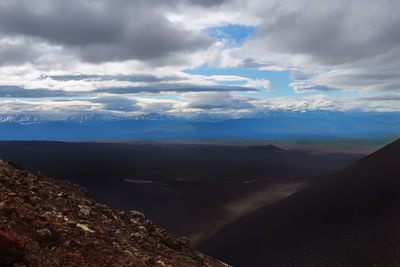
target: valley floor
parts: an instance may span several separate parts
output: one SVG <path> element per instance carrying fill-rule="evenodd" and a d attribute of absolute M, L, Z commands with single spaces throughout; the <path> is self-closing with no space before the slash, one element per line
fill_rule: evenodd
<path fill-rule="evenodd" d="M 22 164 L 25 168 L 35 170 L 58 179 L 68 180 L 86 187 L 94 199 L 118 209 L 127 210 L 139 210 L 145 213 L 151 220 L 177 235 L 189 237 L 195 244 L 206 238 L 228 223 L 249 213 L 283 198 L 316 181 L 356 161 L 375 149 L 377 147 L 338 147 L 310 144 L 278 143 L 274 146 L 267 142 L 201 141 L 172 141 L 158 142 L 154 141 L 77 143 L 61 142 L 8 141 L 0 143 L 0 157 L 9 160 L 14 160 Z"/>

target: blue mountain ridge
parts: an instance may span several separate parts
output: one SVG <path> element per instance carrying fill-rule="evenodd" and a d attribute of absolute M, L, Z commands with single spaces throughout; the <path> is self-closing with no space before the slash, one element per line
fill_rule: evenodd
<path fill-rule="evenodd" d="M 19 114 L 14 116 L 10 115 L 0 115 L 0 140 L 45 140 L 78 141 L 123 140 L 207 140 L 234 139 L 257 140 L 287 140 L 337 138 L 377 138 L 389 135 L 400 135 L 400 113 L 315 111 L 305 112 L 295 112 L 278 111 L 256 116 L 252 118 L 220 119 L 204 116 L 187 119 L 166 115 L 161 115 L 153 113 L 127 117 L 118 116 L 107 114 L 73 114 L 68 117 L 61 119 Z"/>

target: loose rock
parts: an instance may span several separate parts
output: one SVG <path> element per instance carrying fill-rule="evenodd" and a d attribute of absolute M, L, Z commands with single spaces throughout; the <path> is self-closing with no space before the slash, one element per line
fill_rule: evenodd
<path fill-rule="evenodd" d="M 38 173 L 22 170 L 21 166 L 0 160 L 0 266 L 13 266 L 18 267 L 33 266 L 136 266 L 140 267 L 149 266 L 227 266 L 216 260 L 193 250 L 185 240 L 177 238 L 163 229 L 155 225 L 140 212 L 136 211 L 126 212 L 115 210 L 107 206 L 96 202 L 88 197 L 87 190 L 70 182 L 55 180 Z"/>

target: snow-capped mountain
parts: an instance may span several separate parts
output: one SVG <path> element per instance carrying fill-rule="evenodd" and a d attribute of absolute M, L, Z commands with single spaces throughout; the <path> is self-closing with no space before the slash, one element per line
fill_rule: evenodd
<path fill-rule="evenodd" d="M 173 120 L 177 119 L 176 117 L 169 115 L 163 115 L 156 113 L 151 113 L 147 114 L 142 114 L 130 117 L 129 118 L 129 119 L 134 120 Z"/>
<path fill-rule="evenodd" d="M 173 120 L 177 120 L 178 118 L 168 115 L 163 115 L 155 113 L 143 114 L 132 116 L 120 116 L 112 114 L 104 113 L 78 113 L 67 116 L 63 115 L 58 116 L 42 115 L 13 114 L 0 114 L 0 123 L 7 124 L 7 123 L 14 124 L 20 124 L 24 125 L 58 121 L 73 123 L 80 123 L 88 121 L 114 121 L 129 120 L 142 121 L 147 120 L 158 121 Z"/>
<path fill-rule="evenodd" d="M 22 114 L 4 114 L 0 115 L 0 123 L 11 123 L 26 124 L 30 124 L 39 123 L 42 121 L 47 121 L 51 120 L 51 118 L 43 116 L 30 115 Z"/>
<path fill-rule="evenodd" d="M 108 121 L 119 120 L 123 119 L 123 117 L 117 116 L 111 114 L 101 113 L 76 113 L 78 114 L 73 114 L 69 116 L 65 119 L 65 121 L 70 122 L 81 122 L 88 121 L 101 120 Z"/>

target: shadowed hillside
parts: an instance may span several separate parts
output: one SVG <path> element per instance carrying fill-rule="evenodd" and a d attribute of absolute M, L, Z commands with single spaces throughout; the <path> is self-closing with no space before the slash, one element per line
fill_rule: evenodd
<path fill-rule="evenodd" d="M 78 184 L 88 189 L 91 197 L 112 207 L 127 211 L 132 209 L 144 212 L 152 221 L 178 236 L 185 236 L 194 240 L 202 239 L 232 220 L 266 205 L 296 191 L 301 187 L 313 181 L 339 170 L 362 157 L 358 151 L 315 152 L 302 150 L 281 149 L 263 142 L 255 143 L 250 142 L 230 143 L 156 142 L 140 142 L 78 143 L 54 142 L 0 142 L 0 157 L 18 162 L 27 168 L 41 172 L 46 175 Z"/>
<path fill-rule="evenodd" d="M 400 139 L 376 152 L 340 171 L 328 178 L 281 201 L 261 209 L 230 224 L 201 245 L 202 250 L 237 266 L 400 266 L 400 212 L 399 208 L 400 200 L 400 174 L 399 169 L 400 147 Z"/>
<path fill-rule="evenodd" d="M 163 229 L 155 225 L 141 213 L 136 211 L 125 212 L 116 210 L 92 200 L 85 189 L 69 182 L 50 179 L 38 173 L 24 170 L 16 163 L 0 160 L 0 267 L 14 266 L 136 266 L 228 266 L 223 263 L 202 254 L 192 249 L 187 240 L 177 238 Z"/>

